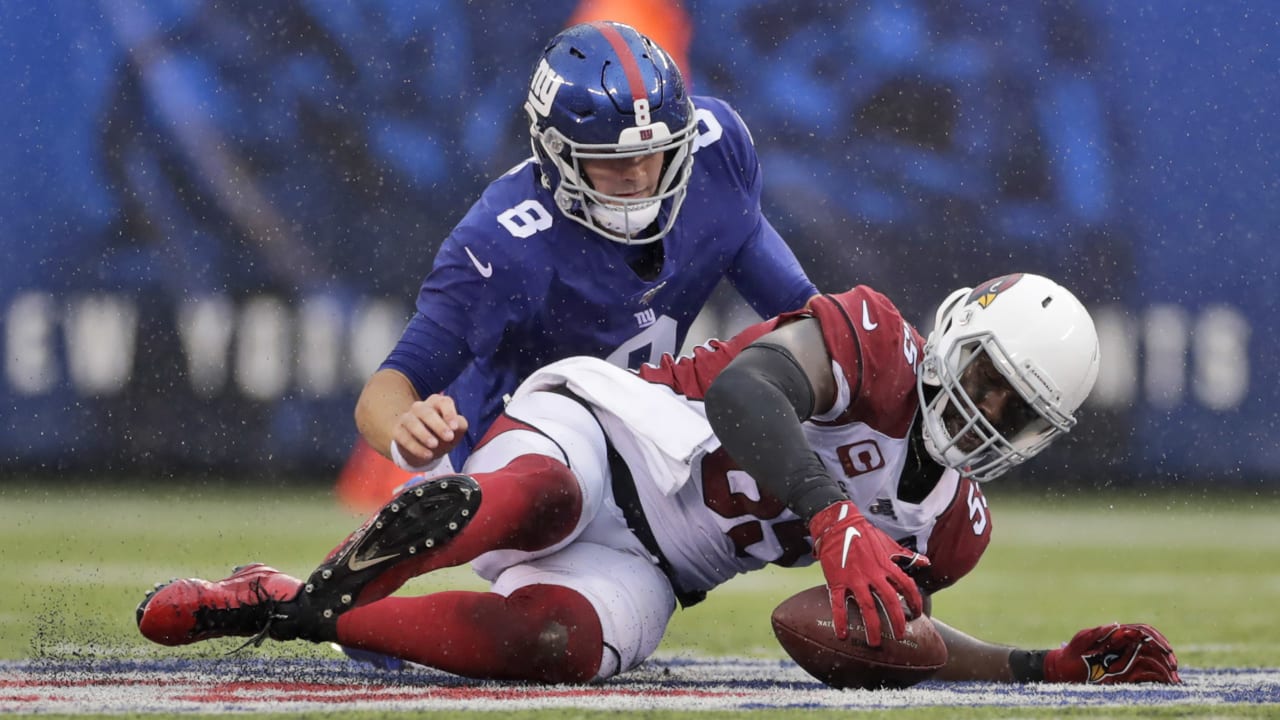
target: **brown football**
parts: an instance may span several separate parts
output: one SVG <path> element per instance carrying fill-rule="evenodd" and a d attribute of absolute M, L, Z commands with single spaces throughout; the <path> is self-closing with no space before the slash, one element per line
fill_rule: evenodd
<path fill-rule="evenodd" d="M 901 638 L 892 637 L 889 622 L 882 612 L 882 640 L 879 648 L 866 645 L 865 631 L 858 607 L 850 598 L 848 604 L 849 638 L 838 641 L 834 632 L 827 586 L 817 586 L 793 595 L 775 608 L 772 615 L 772 626 L 781 645 L 795 662 L 817 679 L 835 688 L 904 688 L 928 679 L 945 664 L 948 656 L 944 641 L 928 618 L 923 616 L 908 621 L 905 635 Z"/>

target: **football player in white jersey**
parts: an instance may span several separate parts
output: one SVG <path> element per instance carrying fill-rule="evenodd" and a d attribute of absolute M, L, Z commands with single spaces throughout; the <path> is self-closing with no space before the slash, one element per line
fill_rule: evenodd
<path fill-rule="evenodd" d="M 973 570 L 989 541 L 992 517 L 979 485 L 1036 455 L 1075 424 L 1075 413 L 1093 387 L 1100 363 L 1097 335 L 1088 311 L 1068 290 L 1042 276 L 1012 273 L 951 294 L 940 306 L 927 343 L 884 296 L 867 287 L 815 298 L 803 309 L 760 323 L 731 338 L 632 372 L 587 357 L 560 361 L 531 375 L 459 473 L 409 487 L 350 536 L 303 582 L 256 563 L 221 581 L 177 580 L 149 594 L 137 611 L 140 630 L 155 642 L 178 645 L 226 635 L 336 642 L 477 678 L 583 682 L 632 669 L 656 650 L 677 603 L 688 607 L 730 577 L 766 566 L 820 563 L 832 600 L 835 633 L 847 635 L 846 601 L 852 597 L 866 621 L 867 643 L 880 643 L 879 605 L 900 637 L 908 615 L 931 614 L 929 598 Z M 1181 682 L 1168 640 L 1148 624 L 1111 625 L 1083 630 L 1062 648 L 1039 651 L 989 644 L 934 620 L 950 653 L 939 679 L 1076 682 Z M 389 596 L 414 575 L 468 562 L 492 584 L 490 592 L 444 592 L 415 597 Z"/>

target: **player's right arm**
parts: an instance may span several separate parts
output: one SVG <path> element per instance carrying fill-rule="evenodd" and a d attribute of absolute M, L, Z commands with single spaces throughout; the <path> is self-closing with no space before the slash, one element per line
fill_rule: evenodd
<path fill-rule="evenodd" d="M 401 456 L 400 467 L 418 468 L 452 450 L 464 439 L 468 424 L 450 398 L 440 395 L 477 357 L 492 356 L 507 329 L 519 321 L 540 295 L 529 289 L 542 275 L 537 266 L 511 254 L 518 241 L 549 227 L 551 212 L 529 197 L 535 183 L 531 170 L 524 163 L 491 184 L 442 245 L 420 289 L 415 312 L 394 348 L 364 387 L 355 409 L 355 422 L 363 438 L 380 453 L 396 461 L 392 448 Z"/>

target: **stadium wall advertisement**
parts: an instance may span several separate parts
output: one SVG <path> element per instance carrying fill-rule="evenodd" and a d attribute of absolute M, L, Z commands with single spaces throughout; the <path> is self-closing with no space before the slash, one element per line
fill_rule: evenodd
<path fill-rule="evenodd" d="M 53 1 L 1 10 L 0 104 L 0 248 L 0 402 L 5 418 L 0 450 L 6 474 L 46 471 L 276 473 L 332 474 L 352 448 L 354 399 L 407 321 L 418 284 L 441 241 L 488 180 L 522 160 L 530 151 L 520 107 L 533 56 L 574 13 L 577 3 L 326 3 Z M 1094 311 L 1103 342 L 1104 369 L 1079 429 L 1034 473 L 1077 482 L 1280 484 L 1279 388 L 1273 378 L 1280 265 L 1280 129 L 1274 82 L 1280 75 L 1280 5 L 1260 2 L 881 2 L 685 1 L 690 46 L 679 49 L 694 91 L 729 99 L 751 127 L 766 174 L 766 211 L 824 291 L 865 283 L 884 291 L 927 331 L 932 307 L 953 286 L 1015 271 L 1044 272 L 1075 290 Z M 703 330 L 723 336 L 745 319 L 727 292 L 708 309 Z"/>

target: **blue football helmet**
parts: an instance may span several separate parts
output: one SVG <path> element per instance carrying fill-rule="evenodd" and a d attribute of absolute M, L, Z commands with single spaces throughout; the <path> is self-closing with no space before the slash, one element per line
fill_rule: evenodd
<path fill-rule="evenodd" d="M 671 230 L 685 197 L 692 168 L 693 143 L 697 135 L 695 114 L 680 71 L 668 53 L 632 27 L 613 21 L 578 24 L 559 33 L 549 42 L 535 65 L 525 108 L 530 120 L 531 143 L 542 172 L 543 184 L 554 192 L 556 204 L 564 215 L 611 240 L 626 244 L 646 244 L 660 239 Z M 650 198 L 623 198 L 596 191 L 579 164 L 583 159 L 611 159 L 641 156 L 661 152 L 665 157 L 656 193 Z"/>

